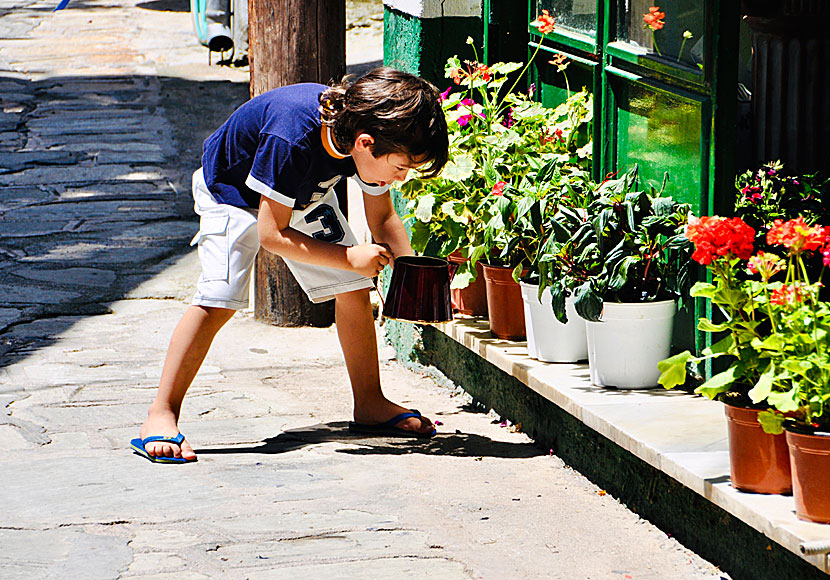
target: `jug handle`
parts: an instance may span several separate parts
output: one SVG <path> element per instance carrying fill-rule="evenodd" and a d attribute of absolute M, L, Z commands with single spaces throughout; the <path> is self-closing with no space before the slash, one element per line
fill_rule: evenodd
<path fill-rule="evenodd" d="M 459 264 L 451 262 L 448 261 L 449 279 L 451 283 L 459 267 Z"/>

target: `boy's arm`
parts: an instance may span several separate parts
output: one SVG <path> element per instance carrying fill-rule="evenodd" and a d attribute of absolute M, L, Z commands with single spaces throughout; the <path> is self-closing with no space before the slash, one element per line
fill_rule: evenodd
<path fill-rule="evenodd" d="M 364 193 L 363 198 L 367 222 L 374 241 L 379 244 L 387 245 L 390 249 L 393 257 L 414 255 L 406 230 L 400 218 L 394 209 L 389 192 L 379 195 L 372 195 Z"/>
<path fill-rule="evenodd" d="M 350 247 L 318 240 L 289 227 L 293 209 L 266 197 L 261 196 L 257 227 L 261 246 L 271 252 L 291 260 L 352 271 L 368 277 L 375 277 L 391 259 L 392 255 L 385 247 L 377 244 L 366 244 Z"/>

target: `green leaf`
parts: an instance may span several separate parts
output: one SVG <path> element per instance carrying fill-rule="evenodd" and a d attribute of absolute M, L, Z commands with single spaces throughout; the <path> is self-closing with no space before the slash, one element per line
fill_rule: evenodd
<path fill-rule="evenodd" d="M 661 374 L 658 380 L 659 384 L 663 385 L 667 390 L 686 382 L 686 366 L 689 360 L 694 358 L 691 352 L 688 350 L 658 362 L 658 370 L 660 370 Z"/>
<path fill-rule="evenodd" d="M 723 331 L 728 329 L 729 327 L 728 323 L 714 324 L 709 320 L 705 318 L 699 318 L 697 329 L 706 332 L 718 332 Z"/>
<path fill-rule="evenodd" d="M 445 179 L 455 182 L 462 182 L 469 178 L 473 175 L 475 168 L 475 162 L 472 156 L 468 154 L 457 155 L 452 161 L 447 163 L 441 175 Z"/>
<path fill-rule="evenodd" d="M 593 289 L 589 280 L 574 290 L 575 300 L 575 308 L 578 314 L 583 318 L 590 321 L 599 321 L 602 311 L 603 302 L 601 297 Z"/>
<path fill-rule="evenodd" d="M 774 374 L 772 365 L 768 365 L 768 369 L 760 377 L 754 386 L 748 393 L 749 396 L 753 403 L 759 403 L 765 400 L 770 395 L 774 379 Z"/>
<path fill-rule="evenodd" d="M 797 386 L 795 386 L 788 391 L 781 393 L 772 392 L 767 398 L 767 401 L 780 412 L 785 413 L 795 411 L 798 409 L 798 390 Z"/>
<path fill-rule="evenodd" d="M 608 284 L 608 289 L 612 291 L 617 291 L 624 287 L 628 280 L 628 274 L 631 266 L 637 263 L 638 259 L 636 256 L 626 256 L 616 264 Z"/>
<path fill-rule="evenodd" d="M 730 334 L 702 351 L 704 355 L 715 357 L 727 354 L 734 354 L 735 344 L 734 338 L 732 334 Z"/>
<path fill-rule="evenodd" d="M 728 391 L 730 387 L 737 377 L 737 368 L 731 365 L 727 370 L 715 375 L 694 390 L 697 393 L 703 395 L 710 399 L 714 399 L 718 394 Z"/>
<path fill-rule="evenodd" d="M 416 218 L 423 222 L 430 222 L 433 215 L 433 208 L 435 201 L 435 195 L 424 195 L 419 198 L 417 206 L 414 213 Z"/>
<path fill-rule="evenodd" d="M 473 280 L 475 276 L 475 272 L 468 271 L 462 272 L 459 267 L 459 271 L 454 276 L 450 286 L 451 289 L 462 289 L 467 287 Z"/>
<path fill-rule="evenodd" d="M 526 267 L 522 264 L 518 264 L 513 270 L 512 275 L 513 279 L 518 283 L 525 268 Z"/>
<path fill-rule="evenodd" d="M 716 287 L 712 284 L 704 282 L 696 282 L 690 290 L 690 294 L 692 297 L 713 298 L 716 290 Z"/>
<path fill-rule="evenodd" d="M 785 418 L 784 416 L 773 411 L 764 410 L 758 414 L 758 420 L 765 433 L 772 434 L 779 434 L 783 433 L 783 425 Z"/>
<path fill-rule="evenodd" d="M 554 314 L 557 319 L 564 324 L 568 322 L 566 311 L 566 298 L 564 289 L 560 282 L 550 286 L 551 298 L 551 306 Z"/>
<path fill-rule="evenodd" d="M 429 226 L 423 222 L 420 221 L 416 221 L 411 224 L 411 243 L 413 250 L 421 254 L 423 253 L 428 243 L 431 236 L 431 232 Z"/>

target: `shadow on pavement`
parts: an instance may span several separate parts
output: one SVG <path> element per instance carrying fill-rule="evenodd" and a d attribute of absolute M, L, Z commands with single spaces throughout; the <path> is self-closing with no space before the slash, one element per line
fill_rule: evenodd
<path fill-rule="evenodd" d="M 136 5 L 139 8 L 150 10 L 172 12 L 190 12 L 190 4 L 185 0 L 151 0 L 146 2 L 142 2 Z"/>
<path fill-rule="evenodd" d="M 127 296 L 136 286 L 160 273 L 170 260 L 190 250 L 188 243 L 198 228 L 190 193 L 190 175 L 200 165 L 202 141 L 248 98 L 248 84 L 139 75 L 51 77 L 34 82 L 0 72 L 0 99 L 5 104 L 0 114 L 0 367 L 26 356 L 33 349 L 46 346 L 81 317 L 108 313 L 110 304 Z"/>
<path fill-rule="evenodd" d="M 416 454 L 463 457 L 527 458 L 544 455 L 544 451 L 534 447 L 532 443 L 510 443 L 494 440 L 484 436 L 468 433 L 440 433 L 429 439 L 417 439 L 389 437 L 369 437 L 348 432 L 348 422 L 340 421 L 319 424 L 286 431 L 274 437 L 266 439 L 261 445 L 242 447 L 229 447 L 196 449 L 197 455 L 246 454 L 277 454 L 289 452 L 311 445 L 334 442 L 350 445 L 335 452 L 356 455 L 395 455 Z"/>

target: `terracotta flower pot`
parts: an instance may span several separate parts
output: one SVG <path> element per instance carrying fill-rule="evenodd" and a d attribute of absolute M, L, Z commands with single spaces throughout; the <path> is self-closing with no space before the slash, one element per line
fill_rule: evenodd
<path fill-rule="evenodd" d="M 724 404 L 725 413 L 727 418 L 730 459 L 731 485 L 741 491 L 765 494 L 789 494 L 792 490 L 789 453 L 784 435 L 774 435 L 765 433 L 758 421 L 759 410 Z"/>
<path fill-rule="evenodd" d="M 486 284 L 486 294 L 491 333 L 498 338 L 512 340 L 524 340 L 526 336 L 524 309 L 520 285 L 513 280 L 512 273 L 513 269 L 508 267 L 502 267 L 483 264 L 483 271 Z"/>
<path fill-rule="evenodd" d="M 477 275 L 476 279 L 463 289 L 451 289 L 451 295 L 452 305 L 454 310 L 461 314 L 479 317 L 487 317 L 488 314 L 486 292 L 486 286 L 483 273 L 482 264 L 477 261 L 476 266 Z M 454 252 L 447 257 L 448 261 L 460 265 L 467 261 L 459 252 Z"/>
<path fill-rule="evenodd" d="M 786 439 L 788 443 L 792 473 L 793 491 L 797 517 L 803 520 L 820 523 L 830 523 L 830 434 L 826 433 L 809 434 L 794 426 L 786 426 Z"/>

